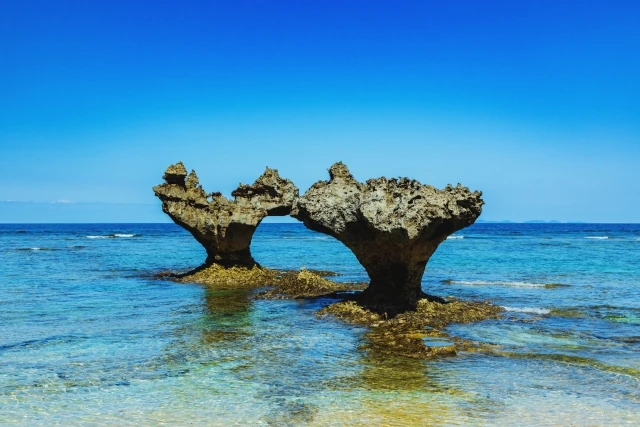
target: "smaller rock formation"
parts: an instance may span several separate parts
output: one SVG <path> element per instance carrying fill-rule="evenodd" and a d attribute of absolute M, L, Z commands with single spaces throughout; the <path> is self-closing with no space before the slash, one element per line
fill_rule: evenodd
<path fill-rule="evenodd" d="M 330 180 L 317 182 L 296 202 L 291 215 L 300 220 L 310 229 L 330 235 L 344 243 L 355 255 L 370 277 L 369 287 L 363 292 L 362 301 L 369 308 L 392 315 L 409 310 L 415 310 L 419 301 L 424 295 L 421 289 L 421 281 L 427 262 L 440 243 L 454 232 L 472 224 L 480 214 L 483 203 L 480 192 L 471 192 L 468 188 L 447 186 L 443 191 L 407 178 L 396 179 L 378 178 L 361 183 L 354 179 L 346 166 L 340 162 L 333 165 L 329 170 Z"/>
<path fill-rule="evenodd" d="M 264 217 L 269 216 L 284 216 L 290 213 L 294 201 L 298 196 L 298 189 L 291 181 L 280 177 L 277 170 L 268 168 L 251 186 L 242 184 L 231 193 L 235 200 L 226 199 L 220 192 L 207 194 L 200 184 L 195 170 L 188 174 L 182 162 L 168 167 L 163 177 L 165 183 L 154 187 L 153 191 L 162 202 L 162 209 L 177 224 L 189 231 L 205 249 L 207 253 L 206 265 L 218 264 L 224 267 L 240 266 L 249 268 L 257 265 L 250 252 L 250 245 L 253 234 Z"/>

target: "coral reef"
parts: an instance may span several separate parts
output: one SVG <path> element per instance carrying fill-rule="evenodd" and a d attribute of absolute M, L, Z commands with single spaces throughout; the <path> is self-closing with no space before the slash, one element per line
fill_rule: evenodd
<path fill-rule="evenodd" d="M 480 192 L 472 192 L 467 188 L 460 185 L 456 187 L 448 186 L 442 190 L 405 178 L 396 179 L 376 178 L 360 184 L 351 174 L 345 165 L 339 162 L 329 168 L 330 180 L 317 182 L 301 197 L 297 200 L 290 215 L 300 220 L 310 229 L 333 236 L 348 247 L 367 271 L 371 283 L 363 293 L 362 302 L 369 308 L 392 315 L 417 308 L 419 300 L 425 296 L 421 289 L 421 281 L 427 262 L 440 243 L 454 232 L 472 224 L 481 213 L 483 203 Z"/>
<path fill-rule="evenodd" d="M 218 264 L 225 267 L 241 266 L 251 268 L 257 265 L 250 252 L 250 245 L 253 234 L 264 217 L 288 215 L 298 194 L 298 188 L 290 181 L 280 177 L 277 170 L 268 168 L 252 185 L 241 185 L 231 193 L 235 200 L 226 199 L 221 193 L 205 193 L 194 170 L 189 175 L 181 161 L 168 167 L 163 177 L 165 183 L 154 187 L 153 191 L 162 202 L 162 210 L 169 215 L 174 222 L 189 231 L 205 249 L 207 253 L 206 265 Z"/>

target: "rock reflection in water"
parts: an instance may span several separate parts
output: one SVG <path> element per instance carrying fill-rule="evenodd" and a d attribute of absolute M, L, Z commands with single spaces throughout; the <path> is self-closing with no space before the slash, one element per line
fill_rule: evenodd
<path fill-rule="evenodd" d="M 232 341 L 249 336 L 250 324 L 249 314 L 251 310 L 252 302 L 252 298 L 249 292 L 242 290 L 206 290 L 204 297 L 209 326 L 202 329 L 202 339 L 203 343 L 208 344 L 217 343 L 223 341 Z"/>

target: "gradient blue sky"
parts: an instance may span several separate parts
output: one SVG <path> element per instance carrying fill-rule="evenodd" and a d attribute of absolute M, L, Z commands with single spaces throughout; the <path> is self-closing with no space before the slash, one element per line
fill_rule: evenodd
<path fill-rule="evenodd" d="M 251 183 L 266 166 L 275 167 L 304 191 L 316 180 L 327 178 L 326 168 L 339 159 L 346 163 L 359 180 L 380 176 L 408 176 L 439 187 L 458 182 L 485 193 L 484 220 L 545 220 L 640 223 L 640 1 L 602 1 L 280 1 L 170 2 L 156 1 L 0 1 L 0 222 L 167 221 L 151 191 L 168 164 L 180 160 L 197 171 L 206 190 L 228 193 L 240 182 Z"/>

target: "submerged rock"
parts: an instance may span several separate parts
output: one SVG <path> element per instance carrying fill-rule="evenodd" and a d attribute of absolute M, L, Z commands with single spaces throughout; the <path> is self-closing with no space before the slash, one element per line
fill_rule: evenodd
<path fill-rule="evenodd" d="M 449 335 L 441 330 L 452 323 L 469 323 L 499 318 L 505 309 L 489 302 L 453 300 L 443 303 L 422 299 L 417 302 L 416 310 L 402 313 L 390 318 L 370 310 L 354 301 L 343 301 L 326 306 L 317 313 L 320 317 L 330 315 L 349 323 L 367 326 L 371 329 L 365 336 L 367 341 L 365 345 L 379 354 L 397 355 L 420 359 L 456 355 L 459 350 L 471 351 L 475 350 L 476 344 Z"/>
<path fill-rule="evenodd" d="M 351 174 L 345 165 L 339 162 L 329 168 L 330 180 L 317 182 L 301 197 L 297 199 L 291 215 L 300 220 L 310 229 L 330 235 L 341 241 L 352 251 L 368 273 L 370 280 L 369 286 L 363 293 L 361 301 L 368 307 L 378 312 L 392 315 L 409 310 L 416 310 L 419 300 L 425 296 L 421 290 L 421 281 L 427 262 L 440 243 L 453 233 L 475 222 L 482 210 L 481 192 L 473 192 L 459 184 L 456 188 L 449 185 L 443 190 L 405 178 L 395 179 L 379 178 L 360 183 Z"/>
<path fill-rule="evenodd" d="M 221 193 L 206 193 L 200 184 L 195 170 L 188 174 L 183 164 L 179 162 L 168 167 L 163 177 L 165 183 L 154 187 L 153 191 L 162 202 L 163 211 L 169 215 L 174 222 L 189 231 L 199 243 L 203 245 L 207 253 L 206 265 L 218 264 L 225 267 L 240 266 L 251 268 L 256 265 L 250 251 L 250 245 L 253 234 L 264 217 L 289 215 L 299 190 L 290 180 L 281 178 L 277 170 L 268 168 L 251 186 L 242 184 L 231 193 L 235 200 L 226 199 Z"/>

